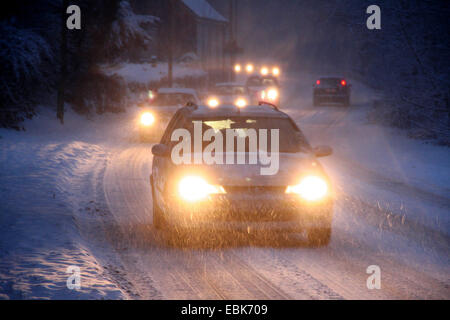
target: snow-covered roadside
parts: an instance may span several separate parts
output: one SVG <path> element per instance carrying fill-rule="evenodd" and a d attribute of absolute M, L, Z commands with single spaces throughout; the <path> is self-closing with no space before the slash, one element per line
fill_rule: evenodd
<path fill-rule="evenodd" d="M 130 296 L 113 279 L 111 272 L 118 272 L 108 269 L 107 262 L 102 261 L 105 243 L 86 243 L 83 238 L 84 226 L 101 227 L 101 215 L 104 213 L 101 198 L 102 193 L 95 189 L 95 181 L 105 168 L 108 153 L 95 139 L 107 134 L 111 140 L 115 139 L 107 125 L 122 115 L 104 115 L 100 121 L 89 121 L 69 112 L 66 116 L 66 125 L 62 128 L 57 122 L 53 114 L 44 110 L 42 114 L 32 121 L 26 123 L 27 132 L 18 132 L 7 130 L 0 130 L 0 241 L 0 298 L 21 299 L 122 299 Z M 81 290 L 68 290 L 66 283 L 69 276 L 66 272 L 69 266 L 79 267 L 81 274 Z M 107 257 L 109 261 L 115 257 Z"/>
<path fill-rule="evenodd" d="M 102 65 L 98 67 L 108 76 L 116 75 L 122 77 L 126 83 L 130 83 L 147 84 L 152 81 L 159 81 L 168 76 L 168 68 L 167 63 L 157 63 L 154 67 L 149 63 L 144 63 L 140 64 L 136 63 L 121 63 L 123 64 L 111 65 Z M 194 77 L 201 77 L 207 75 L 204 71 L 198 68 L 184 64 L 174 64 L 173 75 L 175 78 Z"/>

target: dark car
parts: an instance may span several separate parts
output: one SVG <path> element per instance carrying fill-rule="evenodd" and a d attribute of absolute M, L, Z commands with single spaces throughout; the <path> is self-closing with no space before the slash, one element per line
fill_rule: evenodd
<path fill-rule="evenodd" d="M 351 85 L 342 77 L 320 77 L 313 86 L 313 105 L 318 106 L 323 103 L 340 103 L 346 106 L 350 106 L 350 101 Z"/>
<path fill-rule="evenodd" d="M 153 158 L 152 174 L 150 178 L 153 201 L 153 223 L 155 228 L 165 230 L 176 230 L 178 236 L 182 230 L 192 233 L 202 230 L 252 230 L 297 232 L 306 231 L 311 245 L 326 245 L 330 240 L 333 209 L 333 200 L 331 182 L 316 158 L 332 154 L 331 148 L 325 146 L 312 148 L 294 121 L 286 114 L 271 106 L 265 105 L 240 108 L 230 105 L 214 108 L 192 105 L 180 109 L 171 120 L 160 142 L 152 148 Z M 195 162 L 196 156 L 206 151 L 210 142 L 203 141 L 195 148 L 195 138 L 187 139 L 191 151 L 183 156 L 183 163 L 174 160 L 179 151 L 179 132 L 194 136 L 199 129 L 199 125 L 204 133 L 210 131 L 228 138 L 228 130 L 233 130 L 246 141 L 251 139 L 251 130 L 263 130 L 279 132 L 279 140 L 278 152 L 271 150 L 270 154 L 278 161 L 278 171 L 265 175 L 261 174 L 268 163 L 261 160 L 228 163 L 228 159 L 250 159 L 257 156 L 261 151 L 252 152 L 251 143 L 240 149 L 233 142 L 233 149 L 228 148 L 228 140 L 217 144 L 224 143 L 225 152 L 214 151 L 216 162 L 210 163 Z M 271 145 L 273 137 L 269 134 L 265 146 Z"/>

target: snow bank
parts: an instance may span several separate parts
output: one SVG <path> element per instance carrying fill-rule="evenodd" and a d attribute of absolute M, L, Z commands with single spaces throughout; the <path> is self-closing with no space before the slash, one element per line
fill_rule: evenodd
<path fill-rule="evenodd" d="M 0 130 L 0 218 L 0 298 L 19 299 L 122 299 L 127 297 L 111 278 L 109 272 L 97 254 L 93 254 L 92 243 L 85 243 L 82 236 L 85 224 L 98 224 L 96 207 L 89 210 L 92 214 L 86 214 L 85 205 L 86 194 L 95 194 L 90 186 L 93 174 L 99 174 L 100 168 L 104 167 L 107 155 L 103 148 L 95 143 L 86 141 L 87 132 L 93 123 L 69 112 L 66 116 L 67 126 L 61 127 L 57 122 L 53 113 L 45 111 L 34 120 L 26 122 L 27 132 Z M 66 283 L 69 276 L 66 272 L 69 266 L 79 267 L 81 272 L 81 290 L 68 290 Z"/>
<path fill-rule="evenodd" d="M 151 82 L 157 82 L 168 76 L 168 68 L 167 63 L 159 63 L 154 67 L 149 63 L 138 64 L 134 63 L 122 63 L 124 64 L 110 65 L 104 65 L 100 66 L 101 71 L 109 76 L 116 75 L 121 77 L 128 83 L 134 83 L 147 85 Z M 203 70 L 182 64 L 175 64 L 173 71 L 174 78 L 195 77 L 201 77 L 207 75 Z"/>

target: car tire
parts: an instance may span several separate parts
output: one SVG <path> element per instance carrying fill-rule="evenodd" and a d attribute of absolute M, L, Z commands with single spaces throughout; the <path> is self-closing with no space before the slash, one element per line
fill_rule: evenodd
<path fill-rule="evenodd" d="M 320 247 L 327 246 L 329 243 L 331 239 L 331 235 L 332 229 L 331 227 L 324 227 L 322 228 L 312 228 L 308 230 L 307 234 L 308 240 L 308 244 L 311 246 L 316 247 Z"/>
<path fill-rule="evenodd" d="M 351 106 L 350 105 L 350 97 L 346 97 L 345 99 L 344 97 L 343 105 L 347 107 Z"/>
<path fill-rule="evenodd" d="M 319 106 L 319 99 L 315 97 L 313 99 L 313 106 Z"/>
<path fill-rule="evenodd" d="M 155 229 L 159 230 L 164 229 L 166 224 L 163 216 L 163 212 L 162 211 L 158 205 L 156 200 L 152 176 L 150 177 L 152 194 L 153 210 L 153 225 Z"/>

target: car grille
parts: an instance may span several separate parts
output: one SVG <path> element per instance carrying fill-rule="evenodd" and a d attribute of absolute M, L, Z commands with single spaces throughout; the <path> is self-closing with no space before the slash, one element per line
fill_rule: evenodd
<path fill-rule="evenodd" d="M 281 194 L 285 192 L 286 188 L 285 186 L 225 186 L 225 191 L 230 194 L 243 193 L 252 194 L 256 194 L 267 193 L 276 194 L 280 193 Z"/>

